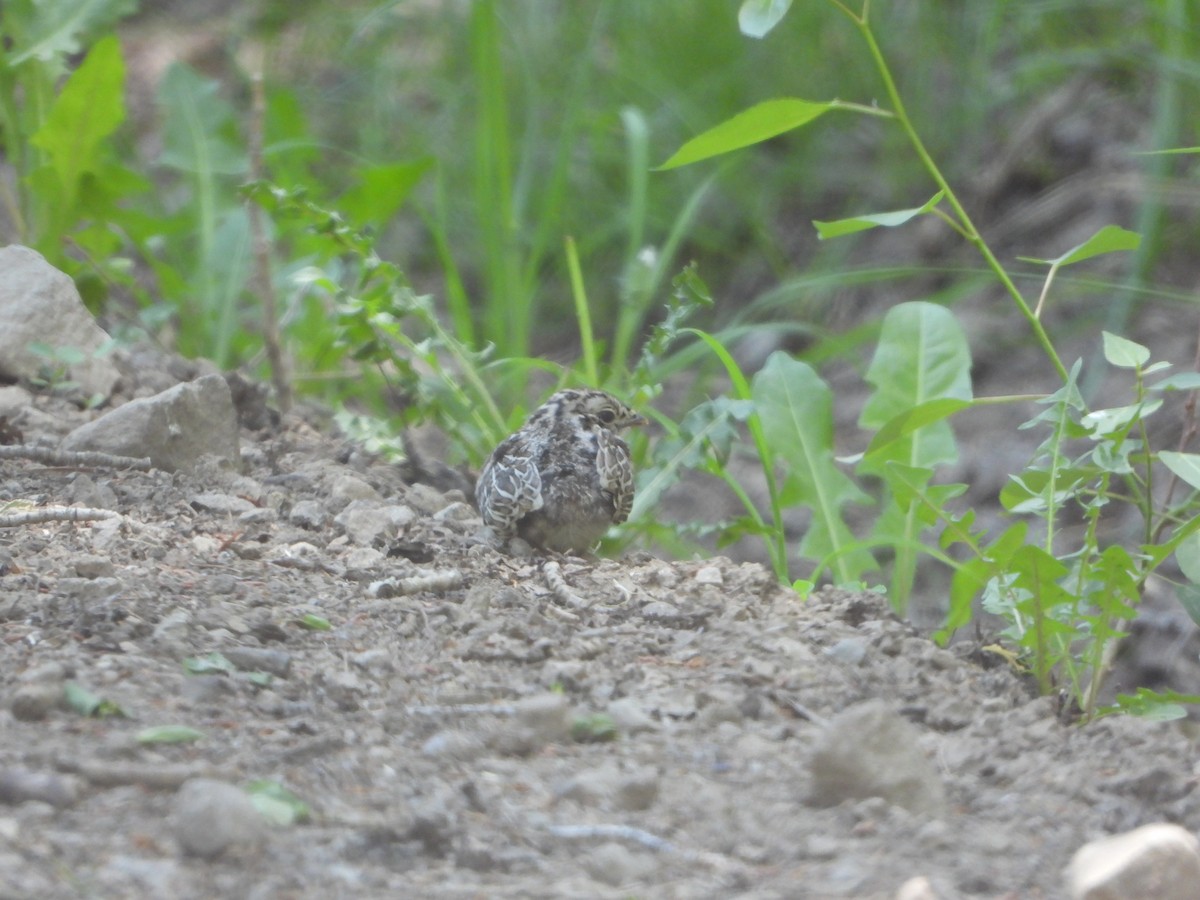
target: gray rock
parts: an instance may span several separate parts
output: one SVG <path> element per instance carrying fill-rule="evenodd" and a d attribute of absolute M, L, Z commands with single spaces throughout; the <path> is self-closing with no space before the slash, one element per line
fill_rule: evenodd
<path fill-rule="evenodd" d="M 355 500 L 380 500 L 379 495 L 375 488 L 362 479 L 352 475 L 340 475 L 333 483 L 331 489 L 331 499 L 339 503 L 347 504 Z"/>
<path fill-rule="evenodd" d="M 595 879 L 614 887 L 635 882 L 648 877 L 659 867 L 654 857 L 647 853 L 632 850 L 614 841 L 609 841 L 596 848 L 586 855 L 583 861 L 584 868 Z"/>
<path fill-rule="evenodd" d="M 659 795 L 659 775 L 654 769 L 647 767 L 624 774 L 618 783 L 615 801 L 618 809 L 629 811 L 644 811 L 653 806 Z"/>
<path fill-rule="evenodd" d="M 53 349 L 81 353 L 83 358 L 67 366 L 67 377 L 78 384 L 86 395 L 108 397 L 120 375 L 112 360 L 99 354 L 112 340 L 96 323 L 84 305 L 71 278 L 54 268 L 36 251 L 16 244 L 0 249 L 0 321 L 5 325 L 0 331 L 0 376 L 15 379 L 35 378 L 49 361 L 30 348 L 43 343 Z"/>
<path fill-rule="evenodd" d="M 20 721 L 41 721 L 48 717 L 51 712 L 64 704 L 64 686 L 62 682 L 37 681 L 20 686 L 14 693 L 10 702 L 10 710 L 14 718 Z"/>
<path fill-rule="evenodd" d="M 46 772 L 38 772 L 17 768 L 0 769 L 0 803 L 17 804 L 29 801 L 39 801 L 60 809 L 75 805 L 78 798 L 79 790 L 78 782 L 74 777 Z"/>
<path fill-rule="evenodd" d="M 193 470 L 204 457 L 213 457 L 236 466 L 240 464 L 237 420 L 228 386 L 221 376 L 209 375 L 188 383 L 178 385 L 151 397 L 133 400 L 74 430 L 62 441 L 64 450 L 90 450 L 131 457 L 149 457 L 155 467 L 168 471 Z"/>
<path fill-rule="evenodd" d="M 612 719 L 621 734 L 630 735 L 657 730 L 659 725 L 644 708 L 642 703 L 634 697 L 626 697 L 612 701 L 607 708 L 607 713 Z"/>
<path fill-rule="evenodd" d="M 915 813 L 937 815 L 945 806 L 944 787 L 932 764 L 920 749 L 918 730 L 879 700 L 871 700 L 852 707 L 834 717 L 819 738 L 810 764 L 812 781 L 810 802 L 817 806 L 833 806 L 847 799 L 879 797 Z"/>
<path fill-rule="evenodd" d="M 263 671 L 284 679 L 288 678 L 292 660 L 291 654 L 285 651 L 267 648 L 247 647 L 240 646 L 224 648 L 221 653 L 235 666 L 244 671 Z"/>
<path fill-rule="evenodd" d="M 1160 823 L 1143 826 L 1126 833 L 1093 841 L 1080 848 L 1073 857 L 1067 873 L 1072 900 L 1121 900 L 1137 897 L 1155 898 L 1159 900 L 1188 900 L 1195 897 L 1200 880 L 1200 842 L 1188 831 L 1178 825 Z"/>
<path fill-rule="evenodd" d="M 111 560 L 107 557 L 91 555 L 77 557 L 74 564 L 76 574 L 80 577 L 91 579 L 114 576 L 115 568 Z"/>
<path fill-rule="evenodd" d="M 266 823 L 248 795 L 233 785 L 212 779 L 194 778 L 183 784 L 176 795 L 174 810 L 174 834 L 184 854 L 206 858 L 215 857 L 227 851 L 234 853 L 259 847 L 265 837 Z"/>
<path fill-rule="evenodd" d="M 292 524 L 306 529 L 315 530 L 322 528 L 328 519 L 328 514 L 323 504 L 313 500 L 300 500 L 293 506 L 288 516 L 288 521 Z"/>
<path fill-rule="evenodd" d="M 415 520 L 416 515 L 410 507 L 398 505 L 384 505 L 377 501 L 362 499 L 353 501 L 340 513 L 334 519 L 335 523 L 342 527 L 350 541 L 361 546 L 368 546 L 378 539 L 393 537 L 402 528 Z"/>

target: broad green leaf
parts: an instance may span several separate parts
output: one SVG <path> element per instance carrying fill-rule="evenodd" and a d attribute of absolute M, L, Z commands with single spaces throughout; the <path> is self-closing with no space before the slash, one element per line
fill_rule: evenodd
<path fill-rule="evenodd" d="M 98 172 L 101 166 L 99 151 L 102 142 L 114 132 L 125 116 L 123 97 L 124 68 L 120 45 L 115 35 L 97 41 L 79 67 L 69 78 L 51 107 L 43 124 L 30 138 L 30 142 L 46 151 L 63 190 L 67 206 L 73 203 L 84 175 Z"/>
<path fill-rule="evenodd" d="M 1187 372 L 1172 375 L 1148 386 L 1150 390 L 1158 391 L 1181 390 L 1200 390 L 1200 372 Z"/>
<path fill-rule="evenodd" d="M 1200 490 L 1200 455 L 1170 451 L 1160 451 L 1158 455 L 1161 462 L 1165 465 L 1177 476 L 1195 489 Z"/>
<path fill-rule="evenodd" d="M 161 743 L 183 743 L 203 739 L 206 735 L 200 731 L 185 725 L 164 725 L 145 728 L 137 733 L 136 740 L 140 743 L 150 744 Z"/>
<path fill-rule="evenodd" d="M 338 202 L 338 209 L 349 221 L 359 225 L 371 224 L 380 225 L 386 222 L 395 214 L 424 175 L 432 169 L 435 158 L 427 156 L 414 161 L 362 167 L 356 171 L 357 184 L 342 195 Z"/>
<path fill-rule="evenodd" d="M 1181 584 L 1176 586 L 1177 597 L 1181 605 L 1193 622 L 1200 626 L 1200 584 Z"/>
<path fill-rule="evenodd" d="M 1114 225 L 1106 225 L 1086 241 L 1072 248 L 1060 256 L 1052 259 L 1044 259 L 1029 257 L 1020 257 L 1025 261 L 1060 267 L 1078 262 L 1111 252 L 1137 249 L 1141 240 L 1141 235 Z"/>
<path fill-rule="evenodd" d="M 941 421 L 973 406 L 972 401 L 949 398 L 941 398 L 924 402 L 898 414 L 884 424 L 873 436 L 864 457 L 872 456 L 885 450 L 891 444 L 909 436 L 928 425 Z"/>
<path fill-rule="evenodd" d="M 1150 357 L 1150 351 L 1145 346 L 1106 331 L 1102 331 L 1103 349 L 1106 360 L 1111 364 L 1118 367 L 1136 369 L 1142 368 Z"/>
<path fill-rule="evenodd" d="M 1101 716 L 1117 713 L 1125 713 L 1155 721 L 1168 721 L 1182 718 L 1187 715 L 1184 706 L 1200 704 L 1200 695 L 1185 694 L 1174 691 L 1157 691 L 1144 687 L 1139 687 L 1135 694 L 1118 694 L 1114 704 L 1099 709 L 1096 715 Z"/>
<path fill-rule="evenodd" d="M 966 337 L 954 316 L 943 307 L 927 302 L 909 302 L 893 307 L 885 316 L 877 348 L 865 378 L 875 388 L 860 416 L 859 426 L 878 430 L 901 416 L 911 416 L 916 408 L 924 408 L 924 415 L 906 420 L 909 424 L 931 415 L 923 427 L 913 428 L 904 439 L 896 438 L 877 446 L 874 441 L 860 469 L 877 473 L 889 458 L 914 466 L 930 466 L 953 461 L 957 455 L 953 433 L 943 417 L 964 407 L 938 407 L 931 410 L 923 406 L 933 401 L 948 400 L 968 406 L 971 399 L 970 354 Z M 904 426 L 893 426 L 898 433 Z"/>
<path fill-rule="evenodd" d="M 159 160 L 161 164 L 209 179 L 218 175 L 241 176 L 248 170 L 248 160 L 237 135 L 237 121 L 231 106 L 218 95 L 218 82 L 203 78 L 188 66 L 177 62 L 169 68 L 160 85 L 158 100 L 165 116 L 164 131 L 164 148 Z"/>
<path fill-rule="evenodd" d="M 1188 536 L 1176 547 L 1175 552 L 1176 559 L 1184 576 L 1194 585 L 1200 585 L 1200 532 L 1195 532 Z"/>
<path fill-rule="evenodd" d="M 1005 509 L 1014 514 L 1036 514 L 1052 508 L 1060 507 L 1075 494 L 1079 485 L 1097 473 L 1087 469 L 1059 467 L 1052 469 L 1030 469 L 1018 475 L 1010 475 L 1008 481 L 1000 492 L 999 499 Z"/>
<path fill-rule="evenodd" d="M 906 223 L 917 216 L 929 213 L 944 198 L 944 191 L 940 191 L 920 207 L 896 211 L 857 216 L 828 222 L 818 221 L 813 222 L 821 240 L 847 235 L 877 227 L 895 227 Z"/>
<path fill-rule="evenodd" d="M 24 28 L 20 29 L 20 39 L 11 49 L 12 55 L 7 64 L 13 69 L 32 58 L 45 63 L 54 63 L 64 57 L 79 53 L 90 36 L 101 32 L 136 10 L 138 0 L 37 0 L 33 3 L 5 0 L 5 18 L 21 12 Z M 9 38 L 13 32 L 6 29 Z"/>
<path fill-rule="evenodd" d="M 751 107 L 688 141 L 665 162 L 657 170 L 667 170 L 716 156 L 759 143 L 809 123 L 837 105 L 827 102 L 815 102 L 792 98 L 780 98 L 763 102 Z"/>
<path fill-rule="evenodd" d="M 762 38 L 777 25 L 791 6 L 792 0 L 743 0 L 738 15 L 739 28 L 743 34 L 755 38 Z"/>
<path fill-rule="evenodd" d="M 811 367 L 777 350 L 752 380 L 751 390 L 767 443 L 773 456 L 785 466 L 788 499 L 812 509 L 812 520 L 799 547 L 800 554 L 808 559 L 817 560 L 841 551 L 856 539 L 841 518 L 841 507 L 847 503 L 864 503 L 870 499 L 834 464 L 832 402 L 830 389 Z M 839 582 L 846 582 L 877 566 L 868 551 L 861 549 L 838 557 L 839 564 L 835 576 Z"/>
<path fill-rule="evenodd" d="M 259 812 L 273 825 L 284 827 L 306 821 L 311 815 L 310 807 L 293 792 L 277 782 L 269 780 L 258 780 L 250 783 L 244 789 Z"/>

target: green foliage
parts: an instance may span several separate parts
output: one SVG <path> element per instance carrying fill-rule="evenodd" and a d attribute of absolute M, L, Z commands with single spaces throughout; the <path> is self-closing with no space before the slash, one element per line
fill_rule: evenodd
<path fill-rule="evenodd" d="M 1051 363 L 1059 386 L 1039 401 L 1045 407 L 1023 427 L 1047 432 L 1024 471 L 1013 476 L 999 498 L 1015 521 L 995 536 L 976 525 L 974 511 L 953 508 L 966 486 L 935 483 L 936 470 L 957 457 L 950 416 L 987 404 L 1020 398 L 972 399 L 967 341 L 949 311 L 928 303 L 902 303 L 887 313 L 866 379 L 874 388 L 858 424 L 875 434 L 855 473 L 882 479 L 881 506 L 868 542 L 858 542 L 840 515 L 845 503 L 866 500 L 866 493 L 834 464 L 829 388 L 809 366 L 782 353 L 774 354 L 756 377 L 753 392 L 723 346 L 703 335 L 730 373 L 735 396 L 754 405 L 747 417 L 771 498 L 771 518 L 764 536 L 779 573 L 783 507 L 800 504 L 812 510 L 812 522 L 796 552 L 845 583 L 874 568 L 868 545 L 891 549 L 891 600 L 899 612 L 906 609 L 920 557 L 932 558 L 954 569 L 943 641 L 974 618 L 974 602 L 1008 622 L 1004 634 L 1026 660 L 1043 694 L 1065 686 L 1085 719 L 1116 710 L 1172 717 L 1182 696 L 1141 693 L 1100 711 L 1096 699 L 1116 641 L 1126 635 L 1148 576 L 1174 553 L 1189 581 L 1181 596 L 1192 615 L 1200 611 L 1195 576 L 1200 575 L 1200 505 L 1193 494 L 1178 504 L 1154 492 L 1155 469 L 1160 464 L 1189 486 L 1200 490 L 1200 455 L 1151 450 L 1145 421 L 1161 407 L 1163 390 L 1197 387 L 1195 378 L 1149 380 L 1170 366 L 1152 362 L 1149 349 L 1111 333 L 1103 334 L 1103 354 L 1109 366 L 1132 373 L 1131 404 L 1090 411 L 1078 387 L 1080 363 L 1068 371 L 1040 317 L 1059 270 L 1105 253 L 1138 249 L 1140 235 L 1111 225 L 1056 258 L 1025 260 L 1049 267 L 1036 308 L 1030 305 L 978 231 L 911 121 L 871 26 L 866 3 L 858 13 L 838 0 L 829 2 L 856 26 L 878 71 L 892 108 L 869 113 L 893 118 L 938 190 L 930 201 L 914 209 L 814 223 L 821 238 L 835 238 L 878 226 L 896 227 L 923 215 L 937 215 L 973 246 L 1009 296 Z M 812 122 L 839 103 L 776 100 L 748 109 L 687 142 L 662 167 L 668 169 L 746 147 Z M 1122 505 L 1133 505 L 1145 525 L 1134 547 L 1104 540 L 1100 520 Z M 780 20 L 788 6 L 746 0 L 742 8 L 742 29 L 760 38 Z M 782 461 L 785 481 L 777 488 L 773 468 Z M 1072 517 L 1082 517 L 1083 529 L 1064 527 Z"/>

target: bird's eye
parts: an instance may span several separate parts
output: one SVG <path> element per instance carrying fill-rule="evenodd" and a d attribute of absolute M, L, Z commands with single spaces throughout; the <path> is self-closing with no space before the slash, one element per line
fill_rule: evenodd
<path fill-rule="evenodd" d="M 599 411 L 598 416 L 601 421 L 606 424 L 610 424 L 615 420 L 616 416 L 615 412 L 609 408 Z"/>

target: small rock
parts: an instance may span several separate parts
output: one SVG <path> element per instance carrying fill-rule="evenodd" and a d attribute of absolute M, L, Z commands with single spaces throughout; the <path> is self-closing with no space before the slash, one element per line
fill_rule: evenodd
<path fill-rule="evenodd" d="M 716 566 L 705 566 L 696 571 L 693 579 L 699 584 L 723 585 L 724 581 L 724 577 L 720 568 Z"/>
<path fill-rule="evenodd" d="M 835 661 L 848 666 L 857 666 L 865 659 L 868 649 L 868 642 L 862 638 L 846 638 L 836 642 L 825 650 L 825 655 Z"/>
<path fill-rule="evenodd" d="M 366 671 L 380 673 L 391 671 L 394 667 L 391 652 L 383 648 L 373 648 L 353 654 L 350 658 L 352 664 Z"/>
<path fill-rule="evenodd" d="M 248 647 L 230 647 L 222 650 L 223 655 L 239 669 L 247 671 L 263 671 L 285 679 L 289 676 L 292 659 L 291 654 L 285 651 L 275 649 Z"/>
<path fill-rule="evenodd" d="M 331 497 L 338 505 L 345 505 L 355 500 L 380 500 L 379 495 L 375 488 L 365 481 L 353 475 L 344 474 L 337 477 L 334 481 L 331 488 Z"/>
<path fill-rule="evenodd" d="M 617 784 L 616 805 L 618 809 L 629 811 L 643 811 L 652 807 L 659 795 L 659 775 L 653 768 L 644 768 L 624 775 Z"/>
<path fill-rule="evenodd" d="M 440 491 L 428 485 L 422 483 L 418 483 L 408 487 L 404 493 L 403 499 L 409 504 L 420 512 L 430 516 L 437 513 L 449 505 L 449 501 Z"/>
<path fill-rule="evenodd" d="M 15 719 L 28 722 L 44 720 L 52 711 L 60 707 L 64 701 L 64 685 L 60 682 L 39 681 L 24 684 L 15 691 L 10 702 L 10 710 Z"/>
<path fill-rule="evenodd" d="M 240 496 L 214 491 L 204 491 L 191 496 L 188 501 L 190 506 L 198 511 L 204 511 L 227 515 L 239 515 L 246 512 L 256 510 L 254 504 Z"/>
<path fill-rule="evenodd" d="M 17 804 L 29 801 L 40 801 L 60 809 L 74 805 L 77 800 L 79 789 L 77 780 L 72 777 L 51 773 L 36 772 L 18 768 L 0 769 L 0 802 L 8 804 Z"/>
<path fill-rule="evenodd" d="M 78 557 L 74 564 L 75 572 L 79 577 L 91 579 L 102 577 L 111 577 L 115 575 L 115 568 L 111 560 L 107 557 L 92 555 Z"/>
<path fill-rule="evenodd" d="M 176 795 L 174 813 L 174 834 L 184 854 L 207 858 L 212 858 L 228 851 L 236 853 L 244 850 L 256 848 L 265 838 L 266 822 L 248 795 L 233 785 L 212 779 L 194 778 L 183 784 Z"/>
<path fill-rule="evenodd" d="M 317 530 L 323 527 L 328 519 L 328 513 L 324 505 L 317 501 L 311 500 L 301 500 L 293 506 L 288 516 L 288 522 L 299 527 L 311 530 Z"/>
<path fill-rule="evenodd" d="M 929 879 L 923 876 L 918 876 L 909 879 L 901 885 L 895 896 L 895 900 L 939 900 L 939 896 L 933 887 Z"/>
<path fill-rule="evenodd" d="M 534 732 L 539 739 L 547 743 L 562 740 L 568 736 L 571 727 L 570 704 L 567 697 L 558 693 L 545 693 L 522 699 L 516 703 L 516 719 L 520 724 Z"/>
<path fill-rule="evenodd" d="M 233 467 L 240 465 L 237 421 L 228 386 L 220 375 L 210 375 L 174 387 L 150 397 L 135 399 L 72 431 L 61 443 L 64 450 L 90 450 L 131 457 L 149 457 L 155 467 L 169 472 L 194 470 L 205 457 L 214 457 Z"/>
<path fill-rule="evenodd" d="M 379 539 L 392 537 L 400 530 L 415 520 L 416 515 L 411 507 L 398 505 L 381 505 L 378 501 L 362 500 L 354 500 L 340 513 L 334 518 L 334 522 L 341 527 L 352 542 L 362 546 L 369 546 Z"/>
<path fill-rule="evenodd" d="M 658 724 L 645 710 L 641 702 L 633 697 L 625 697 L 613 701 L 609 704 L 606 711 L 613 721 L 621 734 L 631 735 L 643 732 L 654 731 L 658 729 Z"/>
<path fill-rule="evenodd" d="M 1190 900 L 1195 897 L 1200 880 L 1200 842 L 1188 831 L 1178 825 L 1161 823 L 1143 826 L 1126 833 L 1093 841 L 1080 848 L 1072 859 L 1067 872 L 1070 894 L 1073 900 L 1123 900 L 1127 898 L 1145 897 L 1157 900 Z"/>
<path fill-rule="evenodd" d="M 424 756 L 434 759 L 467 762 L 477 758 L 485 752 L 485 744 L 476 736 L 459 730 L 446 730 L 435 733 L 422 744 L 421 752 Z"/>
<path fill-rule="evenodd" d="M 33 347 L 41 343 L 55 349 L 71 350 L 83 358 L 66 366 L 66 376 L 77 384 L 85 395 L 107 398 L 121 375 L 109 357 L 100 351 L 112 340 L 97 324 L 83 303 L 72 279 L 52 266 L 37 251 L 18 245 L 11 245 L 0 249 L 0 319 L 5 325 L 0 331 L 0 375 L 9 380 L 36 378 L 53 361 L 34 352 Z"/>
<path fill-rule="evenodd" d="M 547 744 L 566 739 L 570 735 L 571 721 L 570 704 L 564 695 L 553 693 L 546 693 L 523 699 L 516 704 L 516 712 L 513 718 L 504 722 L 498 731 L 493 735 L 490 743 L 500 753 L 517 756 L 528 756 Z"/>
<path fill-rule="evenodd" d="M 182 683 L 181 694 L 185 701 L 195 704 L 219 704 L 227 701 L 236 694 L 236 688 L 233 681 L 224 675 L 205 674 L 191 676 L 183 679 Z"/>
<path fill-rule="evenodd" d="M 648 877 L 657 869 L 658 865 L 654 857 L 647 853 L 634 851 L 614 841 L 609 841 L 596 848 L 586 855 L 583 861 L 584 868 L 595 879 L 614 887 L 639 881 Z"/>
<path fill-rule="evenodd" d="M 846 799 L 878 797 L 912 812 L 934 815 L 942 811 L 945 804 L 944 787 L 933 766 L 919 748 L 919 731 L 880 700 L 871 700 L 849 708 L 833 718 L 818 739 L 811 763 L 812 786 L 810 802 L 818 806 L 833 806 Z"/>

